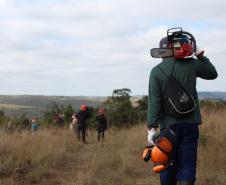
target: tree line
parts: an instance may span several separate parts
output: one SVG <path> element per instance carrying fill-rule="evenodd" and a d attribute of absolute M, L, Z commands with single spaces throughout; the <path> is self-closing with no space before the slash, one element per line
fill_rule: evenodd
<path fill-rule="evenodd" d="M 106 116 L 108 120 L 108 126 L 115 126 L 119 127 L 130 126 L 137 124 L 146 122 L 146 118 L 148 106 L 148 96 L 143 96 L 135 100 L 131 96 L 131 89 L 125 88 L 117 89 L 113 90 L 112 95 L 108 97 L 104 102 L 97 107 L 88 107 L 89 111 L 90 111 L 91 117 L 88 121 L 88 127 L 96 127 L 96 115 L 98 111 L 99 107 L 103 107 L 105 111 L 104 111 Z M 44 126 L 57 127 L 59 121 L 63 121 L 64 127 L 70 124 L 72 118 L 72 114 L 78 111 L 73 108 L 70 104 L 65 106 L 55 103 L 51 103 L 53 104 L 48 105 L 46 109 L 42 114 L 42 118 L 39 118 L 38 121 L 39 124 Z M 26 117 L 26 113 L 16 117 L 10 117 L 6 116 L 3 110 L 0 110 L 0 126 L 10 122 L 16 127 L 21 129 L 25 129 L 30 127 L 30 120 Z M 224 110 L 226 106 L 226 102 L 222 100 L 201 100 L 200 103 L 201 108 L 207 110 L 211 111 L 218 110 Z"/>
<path fill-rule="evenodd" d="M 88 121 L 88 127 L 96 127 L 96 115 L 100 106 L 103 108 L 108 121 L 109 126 L 125 126 L 137 124 L 146 121 L 147 106 L 148 100 L 148 96 L 143 96 L 141 99 L 134 101 L 131 100 L 131 89 L 125 88 L 113 90 L 112 95 L 110 96 L 103 102 L 97 107 L 88 107 L 89 112 L 90 110 L 91 117 Z M 66 126 L 71 122 L 72 116 L 76 111 L 70 104 L 65 106 L 58 104 L 54 102 L 47 106 L 45 111 L 42 112 L 42 117 L 38 119 L 38 124 L 49 127 L 59 126 L 59 122 L 63 122 L 63 125 Z M 26 116 L 26 113 L 19 116 L 11 117 L 6 116 L 3 110 L 0 110 L 0 125 L 10 122 L 15 126 L 22 129 L 29 128 L 29 120 Z"/>

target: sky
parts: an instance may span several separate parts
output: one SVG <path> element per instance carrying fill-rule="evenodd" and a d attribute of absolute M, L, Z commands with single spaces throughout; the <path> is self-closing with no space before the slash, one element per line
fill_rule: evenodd
<path fill-rule="evenodd" d="M 0 0 L 0 94 L 10 95 L 31 94 L 37 95 L 94 96 L 109 96 L 114 89 L 125 88 L 130 88 L 133 95 L 144 95 L 148 93 L 148 81 L 151 69 L 162 60 L 151 58 L 149 52 L 150 48 L 158 47 L 159 40 L 166 36 L 167 29 L 178 26 L 193 34 L 199 47 L 205 50 L 205 54 L 216 67 L 219 76 L 215 81 L 197 80 L 197 91 L 226 91 L 226 75 L 224 71 L 226 67 L 226 0 L 220 0 L 197 0 L 184 1 L 174 0 L 170 1 L 162 0 L 41 0 Z"/>

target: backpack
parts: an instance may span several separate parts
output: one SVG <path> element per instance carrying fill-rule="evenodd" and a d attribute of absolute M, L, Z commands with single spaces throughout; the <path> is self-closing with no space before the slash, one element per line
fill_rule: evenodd
<path fill-rule="evenodd" d="M 159 65 L 160 70 L 164 75 L 166 77 L 167 81 L 166 87 L 164 95 L 164 106 L 165 112 L 169 115 L 177 118 L 181 118 L 186 116 L 193 112 L 195 110 L 196 106 L 196 104 L 193 96 L 189 93 L 186 90 L 183 86 L 173 75 L 174 70 L 175 66 L 175 61 L 174 63 L 173 69 L 172 71 L 170 75 L 171 76 L 167 76 L 165 72 L 162 70 L 160 66 Z"/>

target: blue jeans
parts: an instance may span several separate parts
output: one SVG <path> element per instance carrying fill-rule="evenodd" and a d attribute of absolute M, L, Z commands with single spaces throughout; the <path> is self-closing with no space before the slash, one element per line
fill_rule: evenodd
<path fill-rule="evenodd" d="M 177 145 L 174 149 L 173 153 L 172 154 L 173 165 L 171 165 L 164 171 L 160 173 L 160 179 L 162 184 L 165 185 L 176 185 L 177 181 L 188 180 L 195 180 L 196 178 L 196 170 L 197 152 L 199 133 L 199 131 L 198 124 L 184 123 L 180 124 L 175 124 L 170 126 L 171 129 L 175 132 L 177 140 Z"/>

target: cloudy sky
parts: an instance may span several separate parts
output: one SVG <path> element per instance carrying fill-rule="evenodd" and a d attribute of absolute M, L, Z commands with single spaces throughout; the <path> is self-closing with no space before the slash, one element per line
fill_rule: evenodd
<path fill-rule="evenodd" d="M 140 95 L 147 94 L 148 80 L 152 67 L 159 63 L 159 59 L 152 59 L 149 54 L 149 48 L 157 47 L 160 39 L 165 36 L 168 28 L 180 26 L 186 30 L 193 33 L 199 46 L 204 49 L 206 54 L 215 65 L 219 74 L 218 80 L 212 81 L 198 80 L 198 91 L 226 91 L 226 41 L 226 0 L 201 0 L 197 1 L 193 0 L 184 2 L 177 0 L 172 1 L 154 0 L 32 0 L 0 0 L 0 94 L 33 94 L 56 95 L 111 95 L 113 89 L 126 87 L 132 89 L 133 94 Z"/>

